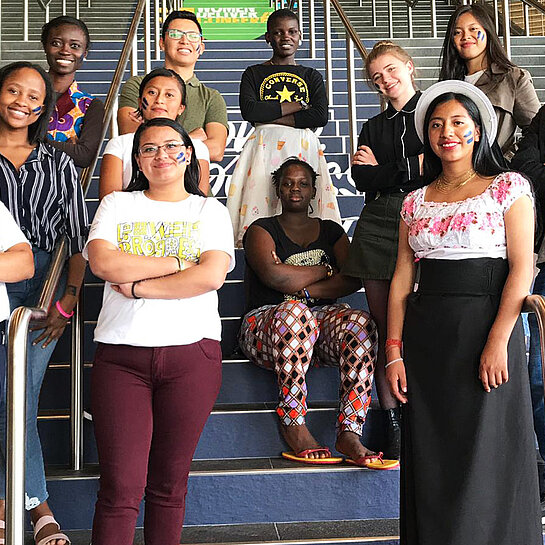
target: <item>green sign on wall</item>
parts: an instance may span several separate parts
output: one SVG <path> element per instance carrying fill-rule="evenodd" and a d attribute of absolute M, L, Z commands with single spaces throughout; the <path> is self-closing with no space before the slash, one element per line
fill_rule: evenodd
<path fill-rule="evenodd" d="M 195 13 L 203 29 L 204 39 L 213 40 L 231 40 L 235 39 L 246 40 L 256 39 L 265 33 L 267 19 L 273 10 L 270 6 L 268 1 L 223 0 L 185 0 L 184 9 Z"/>

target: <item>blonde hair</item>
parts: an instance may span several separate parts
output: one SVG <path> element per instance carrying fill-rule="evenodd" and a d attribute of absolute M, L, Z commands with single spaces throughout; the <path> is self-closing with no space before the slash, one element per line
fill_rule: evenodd
<path fill-rule="evenodd" d="M 382 40 L 375 43 L 372 49 L 365 60 L 365 74 L 369 85 L 372 89 L 376 90 L 370 70 L 371 63 L 383 55 L 390 54 L 394 56 L 405 63 L 410 62 L 412 63 L 414 69 L 411 75 L 413 86 L 416 90 L 415 79 L 416 69 L 414 66 L 414 62 L 411 56 L 400 46 L 391 41 L 386 40 Z"/>

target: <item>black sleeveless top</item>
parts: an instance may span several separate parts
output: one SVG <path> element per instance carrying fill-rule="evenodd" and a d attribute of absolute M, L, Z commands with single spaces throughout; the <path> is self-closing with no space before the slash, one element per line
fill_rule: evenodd
<path fill-rule="evenodd" d="M 318 238 L 306 247 L 302 247 L 288 238 L 278 220 L 278 216 L 261 218 L 251 223 L 266 230 L 270 235 L 275 243 L 277 256 L 285 264 L 301 266 L 311 266 L 328 263 L 335 267 L 337 266 L 334 251 L 334 246 L 340 237 L 344 235 L 344 229 L 337 223 L 330 220 L 320 220 L 320 229 Z M 246 312 L 267 305 L 276 305 L 288 300 L 298 299 L 291 294 L 284 294 L 264 284 L 246 261 L 245 279 L 246 291 Z M 332 299 L 312 300 L 312 305 L 322 305 L 334 303 Z M 242 243 L 245 244 L 245 236 Z"/>

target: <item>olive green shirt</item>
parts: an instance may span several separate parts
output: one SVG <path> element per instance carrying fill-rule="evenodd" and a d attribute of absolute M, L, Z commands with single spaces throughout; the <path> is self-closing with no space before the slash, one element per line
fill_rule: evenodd
<path fill-rule="evenodd" d="M 202 84 L 195 75 L 186 82 L 186 107 L 183 113 L 177 119 L 178 123 L 183 126 L 188 133 L 196 129 L 200 128 L 204 129 L 207 123 L 215 122 L 223 125 L 228 129 L 226 104 L 223 98 L 218 91 Z M 118 106 L 119 108 L 126 107 L 138 108 L 139 88 L 144 76 L 132 76 L 122 87 Z"/>

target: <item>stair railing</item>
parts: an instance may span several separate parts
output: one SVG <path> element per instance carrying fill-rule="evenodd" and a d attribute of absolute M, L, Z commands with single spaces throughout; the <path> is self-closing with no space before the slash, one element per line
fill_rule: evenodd
<path fill-rule="evenodd" d="M 11 315 L 8 326 L 7 397 L 6 499 L 6 522 L 5 537 L 7 545 L 24 545 L 25 515 L 25 486 L 26 388 L 26 357 L 29 325 L 31 321 L 44 320 L 52 303 L 67 256 L 67 245 L 64 239 L 55 250 L 49 271 L 36 307 L 20 307 L 15 309 Z M 81 298 L 76 306 L 72 322 L 71 389 L 71 468 L 77 470 L 82 468 L 83 441 L 83 394 L 82 305 Z M 144 12 L 148 18 L 146 25 L 150 28 L 150 0 L 139 0 L 135 10 L 105 103 L 104 122 L 100 142 L 105 139 L 112 118 L 117 97 L 139 24 Z M 87 193 L 98 159 L 98 153 L 92 164 L 81 172 L 81 182 L 84 194 Z M 145 58 L 150 58 L 150 34 L 145 32 Z M 133 57 L 138 53 L 133 50 Z"/>
<path fill-rule="evenodd" d="M 360 37 L 348 18 L 338 0 L 323 0 L 324 12 L 324 39 L 325 57 L 326 89 L 328 100 L 330 105 L 334 104 L 333 83 L 332 54 L 331 45 L 331 6 L 332 4 L 345 29 L 346 39 L 347 63 L 347 75 L 348 97 L 349 100 L 348 109 L 350 140 L 350 153 L 351 157 L 355 153 L 358 139 L 357 127 L 355 78 L 354 45 L 365 63 L 368 53 Z M 309 24 L 309 38 L 312 34 L 312 42 L 314 45 L 314 26 Z M 309 7 L 311 12 L 313 12 L 313 3 Z"/>

